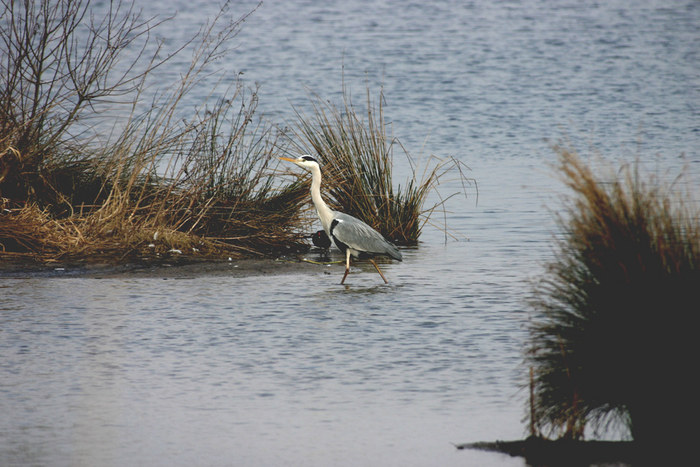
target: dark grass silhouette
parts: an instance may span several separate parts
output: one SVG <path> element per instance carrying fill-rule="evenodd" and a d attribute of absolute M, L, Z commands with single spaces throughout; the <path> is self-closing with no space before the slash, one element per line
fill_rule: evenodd
<path fill-rule="evenodd" d="M 673 183 L 666 183 L 655 176 L 641 175 L 638 163 L 624 167 L 618 172 L 594 172 L 573 150 L 556 146 L 559 156 L 558 170 L 571 193 L 558 220 L 560 231 L 556 241 L 555 258 L 549 265 L 545 275 L 534 287 L 530 340 L 526 356 L 530 368 L 529 437 L 524 440 L 462 444 L 456 447 L 497 451 L 526 458 L 531 465 L 587 465 L 600 462 L 639 465 L 671 465 L 694 458 L 694 422 L 698 406 L 695 381 L 697 328 L 694 323 L 700 306 L 700 212 L 691 204 L 692 194 L 675 192 Z M 586 433 L 622 435 L 620 441 L 584 440 Z"/>
<path fill-rule="evenodd" d="M 674 192 L 673 185 L 651 176 L 641 174 L 638 163 L 624 167 L 617 173 L 595 173 L 571 150 L 557 146 L 560 157 L 558 169 L 571 192 L 565 212 L 558 218 L 562 236 L 558 237 L 556 259 L 550 264 L 545 278 L 536 286 L 528 361 L 532 368 L 532 398 L 530 412 L 532 434 L 582 440 L 585 426 L 603 432 L 612 424 L 622 424 L 638 446 L 679 446 L 689 433 L 687 427 L 678 421 L 685 415 L 697 411 L 697 399 L 694 394 L 694 320 L 700 306 L 700 213 L 689 204 L 690 194 Z"/>

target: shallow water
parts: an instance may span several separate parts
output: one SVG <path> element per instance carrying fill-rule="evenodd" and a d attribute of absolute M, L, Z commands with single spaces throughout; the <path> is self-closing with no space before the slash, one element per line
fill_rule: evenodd
<path fill-rule="evenodd" d="M 449 444 L 473 438 L 518 437 L 523 430 L 518 421 L 521 410 L 515 389 L 519 383 L 520 348 L 526 316 L 518 302 L 509 296 L 507 283 L 467 277 L 458 292 L 443 279 L 446 248 L 407 250 L 404 264 L 383 266 L 392 283 L 384 287 L 377 274 L 364 267 L 354 269 L 345 288 L 338 285 L 342 268 L 319 266 L 319 273 L 234 278 L 218 275 L 184 279 L 132 278 L 15 279 L 3 281 L 3 395 L 2 452 L 4 459 L 22 464 L 29 460 L 56 465 L 119 465 L 131 459 L 149 465 L 310 465 L 397 465 L 408 459 L 424 464 L 462 461 L 465 457 Z M 409 267 L 419 261 L 422 268 Z"/>
<path fill-rule="evenodd" d="M 526 434 L 523 354 L 530 283 L 541 276 L 555 233 L 553 217 L 565 192 L 548 165 L 556 159 L 546 140 L 566 135 L 585 153 L 592 147 L 617 161 L 639 160 L 661 176 L 686 171 L 682 185 L 696 195 L 700 172 L 698 3 L 689 2 L 607 2 L 593 6 L 578 2 L 353 2 L 273 1 L 264 3 L 245 23 L 226 67 L 249 83 L 260 82 L 260 109 L 274 122 L 293 119 L 292 106 L 308 105 L 308 88 L 330 99 L 338 96 L 342 79 L 360 97 L 367 81 L 375 90 L 383 86 L 393 130 L 415 157 L 453 156 L 468 165 L 478 184 L 478 204 L 473 186 L 447 203 L 449 236 L 428 224 L 418 248 L 404 250 L 404 261 L 381 264 L 391 284 L 385 286 L 370 265 L 358 264 L 341 287 L 342 266 L 321 266 L 308 272 L 250 276 L 207 275 L 178 278 L 120 276 L 0 278 L 0 465 L 416 465 L 524 466 L 524 460 L 498 454 L 456 450 L 451 443 L 520 438 Z M 173 39 L 185 35 L 217 10 L 207 2 L 175 1 L 180 12 L 171 29 Z M 169 13 L 174 2 L 151 2 L 144 6 L 146 15 Z M 462 189 L 457 179 L 447 178 L 439 188 L 443 197 Z M 232 10 L 236 17 L 254 2 L 234 2 Z M 397 158 L 397 175 L 408 174 L 408 166 Z"/>

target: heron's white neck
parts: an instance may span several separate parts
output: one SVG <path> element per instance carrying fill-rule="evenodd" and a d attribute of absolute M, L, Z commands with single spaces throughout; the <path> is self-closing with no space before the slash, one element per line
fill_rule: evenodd
<path fill-rule="evenodd" d="M 311 196 L 324 230 L 330 238 L 330 228 L 333 218 L 333 212 L 327 204 L 323 200 L 320 193 L 321 179 L 321 175 L 320 168 L 315 165 L 311 167 L 312 178 L 311 191 Z"/>

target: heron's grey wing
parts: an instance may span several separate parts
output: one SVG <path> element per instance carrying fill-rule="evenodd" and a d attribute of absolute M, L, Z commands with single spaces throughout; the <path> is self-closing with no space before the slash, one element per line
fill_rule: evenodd
<path fill-rule="evenodd" d="M 398 248 L 389 242 L 377 231 L 361 220 L 347 214 L 336 212 L 330 229 L 332 236 L 349 247 L 358 251 L 376 254 L 385 254 L 397 260 L 402 261 L 402 256 Z"/>

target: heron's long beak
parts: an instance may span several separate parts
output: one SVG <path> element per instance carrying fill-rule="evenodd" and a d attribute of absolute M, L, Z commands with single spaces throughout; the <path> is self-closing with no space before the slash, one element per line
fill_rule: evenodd
<path fill-rule="evenodd" d="M 279 159 L 292 162 L 296 162 L 296 159 L 285 157 L 279 157 Z"/>

